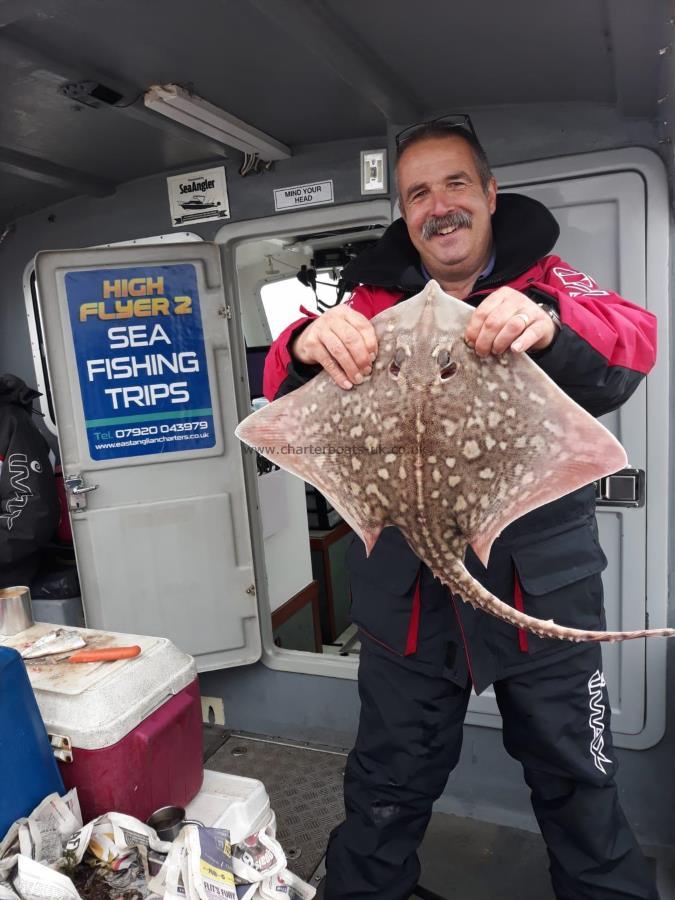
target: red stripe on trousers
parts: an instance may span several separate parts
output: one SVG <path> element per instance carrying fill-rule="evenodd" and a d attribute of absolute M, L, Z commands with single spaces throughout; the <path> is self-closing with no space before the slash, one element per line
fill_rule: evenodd
<path fill-rule="evenodd" d="M 524 605 L 521 587 L 517 572 L 514 571 L 514 605 L 516 610 L 524 613 Z M 528 641 L 528 634 L 524 629 L 520 628 L 518 630 L 518 638 L 520 651 L 525 653 L 529 652 Z"/>
<path fill-rule="evenodd" d="M 421 609 L 421 590 L 420 586 L 421 576 L 421 572 L 417 578 L 413 600 L 413 604 L 411 616 L 408 629 L 406 644 L 404 655 L 406 656 L 414 654 L 417 650 L 419 628 Z"/>

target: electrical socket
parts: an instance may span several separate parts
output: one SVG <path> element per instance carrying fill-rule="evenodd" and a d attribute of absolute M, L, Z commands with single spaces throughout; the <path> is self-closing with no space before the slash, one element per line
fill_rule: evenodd
<path fill-rule="evenodd" d="M 204 724 L 225 726 L 224 704 L 222 698 L 212 697 L 207 697 L 201 696 L 202 719 Z"/>
<path fill-rule="evenodd" d="M 383 149 L 368 151 L 361 151 L 360 157 L 361 163 L 361 194 L 382 194 L 387 193 L 387 151 Z"/>

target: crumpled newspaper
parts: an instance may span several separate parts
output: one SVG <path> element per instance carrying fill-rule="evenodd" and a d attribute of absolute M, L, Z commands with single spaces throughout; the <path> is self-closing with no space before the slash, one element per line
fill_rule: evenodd
<path fill-rule="evenodd" d="M 232 848 L 227 830 L 187 824 L 173 843 L 160 841 L 153 829 L 131 816 L 112 812 L 83 825 L 77 794 L 74 788 L 62 798 L 57 794 L 49 795 L 29 816 L 14 823 L 0 845 L 0 900 L 81 900 L 87 894 L 138 900 L 261 900 L 312 900 L 316 890 L 286 869 L 286 856 L 275 838 L 276 824 L 273 815 L 268 825 Z M 157 874 L 151 877 L 148 853 L 165 860 Z"/>
<path fill-rule="evenodd" d="M 82 827 L 82 818 L 76 790 L 74 788 L 62 798 L 56 793 L 47 796 L 27 818 L 22 818 L 13 823 L 0 844 L 0 885 L 8 882 L 8 875 L 15 866 L 19 855 L 41 863 L 54 864 L 63 854 L 63 847 L 72 834 Z"/>
<path fill-rule="evenodd" d="M 257 897 L 261 900 L 281 900 L 285 898 L 289 900 L 313 900 L 317 890 L 286 869 L 284 871 L 261 883 Z"/>
<path fill-rule="evenodd" d="M 150 889 L 165 900 L 174 900 L 218 898 L 222 900 L 237 900 L 232 863 L 232 856 L 228 830 L 187 824 L 173 842 L 165 862 L 160 871 L 150 882 Z"/>
<path fill-rule="evenodd" d="M 286 858 L 283 850 L 276 838 L 276 817 L 272 811 L 269 822 L 261 829 L 232 847 L 233 868 L 237 885 L 237 900 L 282 900 L 285 896 L 291 900 L 312 900 L 317 890 L 286 869 Z"/>
<path fill-rule="evenodd" d="M 187 824 L 174 842 L 162 869 L 149 885 L 152 891 L 166 900 L 200 900 L 284 900 L 312 900 L 317 891 L 286 869 L 286 858 L 278 842 L 263 829 L 237 845 L 231 847 L 228 830 Z M 245 874 L 247 882 L 241 881 Z"/>
<path fill-rule="evenodd" d="M 83 826 L 77 793 L 75 788 L 62 798 L 57 794 L 49 795 L 29 816 L 14 823 L 0 845 L 0 900 L 82 900 L 76 884 L 84 886 L 93 880 L 105 883 L 110 900 L 132 890 L 142 897 L 149 896 L 147 854 L 148 849 L 164 854 L 169 852 L 171 844 L 160 840 L 153 829 L 133 817 L 115 813 L 108 813 Z M 83 860 L 87 865 L 80 868 Z"/>
<path fill-rule="evenodd" d="M 238 881 L 246 883 L 252 883 L 271 878 L 286 868 L 286 857 L 281 846 L 267 827 L 250 835 L 232 848 L 232 861 L 234 873 Z"/>

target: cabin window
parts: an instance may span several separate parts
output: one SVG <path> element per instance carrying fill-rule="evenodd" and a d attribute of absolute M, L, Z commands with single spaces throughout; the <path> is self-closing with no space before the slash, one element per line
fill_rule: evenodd
<path fill-rule="evenodd" d="M 351 597 L 344 552 L 352 539 L 352 530 L 314 487 L 260 456 L 244 456 L 253 464 L 247 473 L 252 484 L 250 511 L 255 517 L 255 560 L 262 607 L 269 617 L 263 628 L 265 662 L 273 668 L 355 678 L 360 647 L 358 633 L 349 619 Z M 338 207 L 310 210 L 254 222 L 230 223 L 215 238 L 223 244 L 226 257 L 232 259 L 236 283 L 235 295 L 244 339 L 251 405 L 261 406 L 264 366 L 270 345 L 292 323 L 303 317 L 305 311 L 319 315 L 337 304 L 340 276 L 352 260 L 375 242 L 390 222 L 390 200 L 385 199 Z M 348 300 L 349 292 L 345 291 L 341 302 Z"/>
<path fill-rule="evenodd" d="M 304 314 L 299 310 L 302 305 L 309 312 L 320 313 L 336 304 L 338 280 L 335 270 L 328 269 L 316 271 L 316 292 L 310 287 L 303 285 L 296 276 L 287 277 L 263 285 L 260 294 L 271 336 L 273 340 L 289 325 Z"/>
<path fill-rule="evenodd" d="M 259 459 L 258 487 L 263 515 L 267 571 L 270 587 L 273 639 L 277 647 L 288 650 L 302 650 L 345 658 L 358 657 L 360 647 L 356 627 L 349 622 L 350 595 L 344 565 L 344 552 L 351 539 L 351 531 L 327 502 L 313 487 Z M 272 340 L 306 311 L 320 314 L 337 303 L 339 272 L 334 269 L 316 269 L 316 290 L 303 284 L 294 273 L 285 278 L 281 271 L 275 281 L 267 281 L 271 276 L 268 271 L 259 293 L 269 333 Z M 247 346 L 247 361 L 252 399 L 262 395 L 262 371 L 268 348 Z M 297 584 L 289 582 L 291 601 L 279 588 L 288 578 L 289 560 L 293 560 L 291 570 L 296 573 L 304 571 Z M 267 268 L 283 269 L 283 260 L 268 259 Z"/>

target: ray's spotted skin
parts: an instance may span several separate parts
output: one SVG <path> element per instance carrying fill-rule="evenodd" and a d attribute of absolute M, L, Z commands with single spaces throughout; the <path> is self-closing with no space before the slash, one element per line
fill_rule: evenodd
<path fill-rule="evenodd" d="M 378 352 L 371 375 L 348 392 L 340 388 L 323 372 L 304 386 L 247 417 L 236 430 L 236 436 L 272 461 L 320 489 L 371 551 L 383 527 L 397 525 L 416 554 L 447 587 L 471 605 L 539 636 L 577 641 L 616 641 L 654 635 L 675 636 L 675 629 L 623 632 L 594 632 L 565 627 L 521 613 L 486 590 L 462 565 L 467 543 L 486 566 L 492 544 L 505 527 L 528 512 L 627 465 L 624 449 L 608 430 L 572 400 L 527 356 L 507 353 L 500 357 L 479 358 L 462 340 L 473 308 L 445 294 L 434 280 L 419 295 L 386 310 L 371 320 L 378 339 Z"/>

